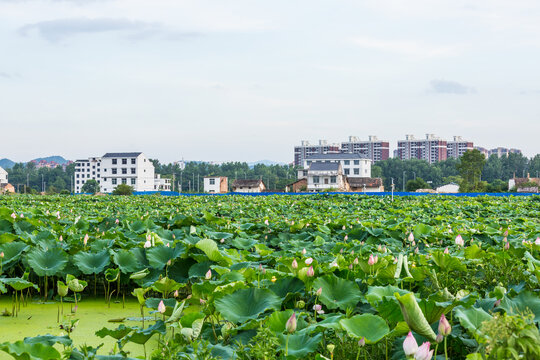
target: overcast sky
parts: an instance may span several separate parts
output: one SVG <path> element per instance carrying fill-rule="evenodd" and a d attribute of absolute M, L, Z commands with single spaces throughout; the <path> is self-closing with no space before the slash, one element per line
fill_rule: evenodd
<path fill-rule="evenodd" d="M 334 142 L 345 141 L 350 134 L 365 139 L 371 134 L 390 141 L 392 150 L 405 133 L 423 137 L 430 132 L 447 139 L 459 134 L 483 147 L 520 147 L 528 157 L 540 151 L 540 1 L 474 0 L 349 1 L 251 0 L 0 0 L 0 156 L 23 162 L 39 156 L 61 155 L 69 159 L 99 156 L 109 151 L 140 151 L 163 162 L 178 160 L 254 161 L 264 159 L 292 162 L 294 145 L 305 139 L 315 142 L 321 138 Z"/>

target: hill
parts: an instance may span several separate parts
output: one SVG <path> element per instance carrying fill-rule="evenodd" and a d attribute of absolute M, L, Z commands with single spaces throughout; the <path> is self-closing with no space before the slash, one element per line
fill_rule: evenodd
<path fill-rule="evenodd" d="M 0 159 L 0 167 L 4 168 L 5 169 L 12 168 L 15 164 L 16 163 L 11 160 L 6 158 L 2 158 L 4 159 Z"/>
<path fill-rule="evenodd" d="M 43 160 L 49 162 L 55 162 L 61 165 L 68 163 L 68 160 L 67 160 L 61 156 L 48 156 L 50 157 L 45 157 L 33 159 L 33 161 L 34 161 L 38 162 Z"/>

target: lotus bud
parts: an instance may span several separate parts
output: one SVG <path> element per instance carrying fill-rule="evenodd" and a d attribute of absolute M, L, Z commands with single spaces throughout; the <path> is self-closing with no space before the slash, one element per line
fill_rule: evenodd
<path fill-rule="evenodd" d="M 411 232 L 408 237 L 409 242 L 410 242 L 414 241 L 415 237 L 414 239 L 414 234 Z"/>
<path fill-rule="evenodd" d="M 342 247 L 340 250 L 340 254 L 343 254 L 344 250 Z"/>
<path fill-rule="evenodd" d="M 291 266 L 293 269 L 297 269 L 298 268 L 298 264 L 296 260 L 297 259 L 293 259 Z"/>
<path fill-rule="evenodd" d="M 315 311 L 319 311 L 322 310 L 322 305 L 318 304 L 316 304 L 313 306 L 313 310 Z"/>
<path fill-rule="evenodd" d="M 378 255 L 375 255 L 374 259 L 374 263 L 377 263 L 378 261 Z"/>
<path fill-rule="evenodd" d="M 63 237 L 64 236 L 60 235 L 59 240 L 59 242 L 62 242 L 63 241 Z"/>
<path fill-rule="evenodd" d="M 354 265 L 358 265 L 359 264 L 359 260 L 358 257 L 356 257 L 353 262 Z"/>
<path fill-rule="evenodd" d="M 330 267 L 338 267 L 338 265 L 336 261 L 334 261 L 330 263 Z"/>
<path fill-rule="evenodd" d="M 167 262 L 167 266 L 171 266 L 172 262 L 173 261 L 169 260 Z"/>
<path fill-rule="evenodd" d="M 447 246 L 444 251 L 444 254 L 449 254 L 449 250 Z"/>
<path fill-rule="evenodd" d="M 349 266 L 349 270 L 352 270 L 353 268 L 353 264 L 350 264 Z"/>
<path fill-rule="evenodd" d="M 363 246 L 365 244 L 364 240 L 363 242 L 362 240 L 360 244 Z"/>
<path fill-rule="evenodd" d="M 345 241 L 349 240 L 348 239 L 348 235 L 345 235 L 344 240 Z"/>
<path fill-rule="evenodd" d="M 395 256 L 393 262 L 395 264 L 397 264 L 398 260 L 397 256 L 396 258 Z"/>
<path fill-rule="evenodd" d="M 508 242 L 508 241 L 507 237 L 504 237 L 503 240 L 503 242 Z"/>
<path fill-rule="evenodd" d="M 524 240 L 522 240 L 522 245 L 526 246 L 528 243 L 528 241 Z"/>
<path fill-rule="evenodd" d="M 225 240 L 223 237 L 220 241 L 221 245 L 222 244 L 226 241 Z"/>
<path fill-rule="evenodd" d="M 386 253 L 387 251 L 387 250 L 386 246 L 383 246 L 383 253 Z"/>
<path fill-rule="evenodd" d="M 366 343 L 365 338 L 363 337 L 358 341 L 358 345 L 361 347 L 364 347 Z"/>
<path fill-rule="evenodd" d="M 535 240 L 535 245 L 540 245 L 540 237 L 536 237 L 538 238 Z"/>
<path fill-rule="evenodd" d="M 313 277 L 315 275 L 314 272 L 313 266 L 310 266 L 307 271 L 306 275 L 309 277 Z"/>
<path fill-rule="evenodd" d="M 464 241 L 462 237 L 460 236 L 462 235 L 457 235 L 457 237 L 455 239 L 455 244 L 459 246 L 464 246 Z"/>
<path fill-rule="evenodd" d="M 179 295 L 179 294 L 178 290 L 175 290 L 174 295 L 174 297 L 178 297 Z"/>
<path fill-rule="evenodd" d="M 200 298 L 199 301 L 200 299 L 200 305 L 202 305 L 206 304 L 207 301 L 204 299 Z"/>
<path fill-rule="evenodd" d="M 439 321 L 439 325 L 438 329 L 439 333 L 443 335 L 444 336 L 448 336 L 451 332 L 451 326 L 446 318 L 444 314 L 442 314 Z"/>
<path fill-rule="evenodd" d="M 210 280 L 212 277 L 212 273 L 210 268 L 205 275 L 205 279 L 208 280 Z"/>
<path fill-rule="evenodd" d="M 307 265 L 311 265 L 312 261 L 313 263 L 313 258 L 309 257 L 311 258 L 307 258 L 305 261 L 306 266 Z"/>
<path fill-rule="evenodd" d="M 444 338 L 442 334 L 437 334 L 436 338 L 436 342 L 439 343 L 441 343 L 442 342 Z"/>
<path fill-rule="evenodd" d="M 152 245 L 150 241 L 148 239 L 144 244 L 144 248 L 150 248 Z"/>
<path fill-rule="evenodd" d="M 291 225 L 294 225 L 296 223 L 293 221 L 291 221 Z"/>
<path fill-rule="evenodd" d="M 505 250 L 508 250 L 510 245 L 509 246 L 509 242 L 505 242 L 504 247 Z"/>
<path fill-rule="evenodd" d="M 0 258 L 4 258 L 5 255 L 4 252 L 0 252 Z"/>
<path fill-rule="evenodd" d="M 11 215 L 11 217 L 15 220 L 17 217 L 17 215 L 13 212 Z"/>
<path fill-rule="evenodd" d="M 418 350 L 415 355 L 414 359 L 417 360 L 429 360 L 432 358 L 434 350 L 430 350 L 430 342 L 424 342 L 418 349 Z"/>
<path fill-rule="evenodd" d="M 161 300 L 158 306 L 158 311 L 162 314 L 164 314 L 166 310 L 166 306 L 164 304 L 163 300 Z"/>
<path fill-rule="evenodd" d="M 24 214 L 22 212 L 20 215 L 20 218 L 24 218 Z"/>
<path fill-rule="evenodd" d="M 416 243 L 414 239 L 411 244 L 413 247 L 416 246 Z"/>
<path fill-rule="evenodd" d="M 263 270 L 263 268 L 262 264 L 259 264 L 258 270 L 261 271 Z"/>
<path fill-rule="evenodd" d="M 264 268 L 263 267 L 262 272 L 263 275 L 266 274 L 266 268 Z"/>
<path fill-rule="evenodd" d="M 370 256 L 368 260 L 368 264 L 369 266 L 373 266 L 375 264 L 375 260 L 372 253 L 371 255 L 370 253 Z"/>
<path fill-rule="evenodd" d="M 501 299 L 498 299 L 496 302 L 495 300 L 494 307 L 498 307 L 500 305 L 501 301 Z"/>
<path fill-rule="evenodd" d="M 329 344 L 327 345 L 327 349 L 332 355 L 335 349 L 335 345 L 333 344 Z"/>
<path fill-rule="evenodd" d="M 115 222 L 117 225 L 118 225 L 120 221 L 118 220 L 120 219 L 116 219 Z"/>
<path fill-rule="evenodd" d="M 377 248 L 379 252 L 382 252 L 382 246 L 379 244 Z"/>
<path fill-rule="evenodd" d="M 418 350 L 418 346 L 416 341 L 411 331 L 410 331 L 405 339 L 403 343 L 403 348 L 404 352 L 407 357 L 415 355 Z"/>
<path fill-rule="evenodd" d="M 504 235 L 504 237 L 507 237 L 509 233 L 508 230 L 509 229 L 505 230 Z"/>
<path fill-rule="evenodd" d="M 306 250 L 304 247 L 301 253 L 303 254 L 301 255 L 305 255 L 307 251 Z"/>
<path fill-rule="evenodd" d="M 168 243 L 167 242 L 165 246 L 167 247 L 170 247 L 170 244 Z"/>
<path fill-rule="evenodd" d="M 322 287 L 321 287 L 316 291 L 316 295 L 319 296 L 322 294 Z"/>
<path fill-rule="evenodd" d="M 83 240 L 84 246 L 86 246 L 89 238 L 88 234 L 86 234 Z"/>
<path fill-rule="evenodd" d="M 296 316 L 294 312 L 293 313 L 286 323 L 286 328 L 287 332 L 292 333 L 296 330 L 297 325 Z"/>
<path fill-rule="evenodd" d="M 351 250 L 351 255 L 354 255 L 355 251 L 354 253 L 354 250 Z"/>
<path fill-rule="evenodd" d="M 342 230 L 345 230 L 346 228 L 346 226 L 344 224 L 342 227 Z"/>
<path fill-rule="evenodd" d="M 415 249 L 415 254 L 418 254 L 419 252 L 419 250 L 417 246 Z"/>

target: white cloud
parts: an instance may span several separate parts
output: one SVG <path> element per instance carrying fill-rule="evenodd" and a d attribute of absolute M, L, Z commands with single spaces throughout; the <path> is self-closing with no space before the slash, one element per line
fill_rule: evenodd
<path fill-rule="evenodd" d="M 352 42 L 358 46 L 369 49 L 374 49 L 386 52 L 396 53 L 417 58 L 423 58 L 444 57 L 455 56 L 459 55 L 463 47 L 464 46 L 450 45 L 443 46 L 439 45 L 433 45 L 417 41 L 403 40 L 388 40 L 365 37 L 357 37 L 352 38 Z"/>

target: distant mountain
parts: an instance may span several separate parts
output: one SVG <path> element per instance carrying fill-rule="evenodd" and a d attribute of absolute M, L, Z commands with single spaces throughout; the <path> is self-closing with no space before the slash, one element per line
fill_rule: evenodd
<path fill-rule="evenodd" d="M 49 162 L 55 162 L 61 165 L 66 164 L 70 162 L 61 156 L 50 156 L 48 157 L 38 158 L 31 160 L 34 161 L 39 162 L 43 160 Z"/>
<path fill-rule="evenodd" d="M 4 168 L 5 169 L 12 168 L 15 164 L 16 163 L 11 160 L 6 158 L 2 158 L 4 159 L 0 159 L 0 167 Z"/>
<path fill-rule="evenodd" d="M 252 168 L 256 165 L 261 164 L 268 166 L 275 165 L 288 165 L 285 163 L 281 162 L 277 162 L 270 160 L 260 160 L 254 162 L 248 163 L 249 167 Z"/>

